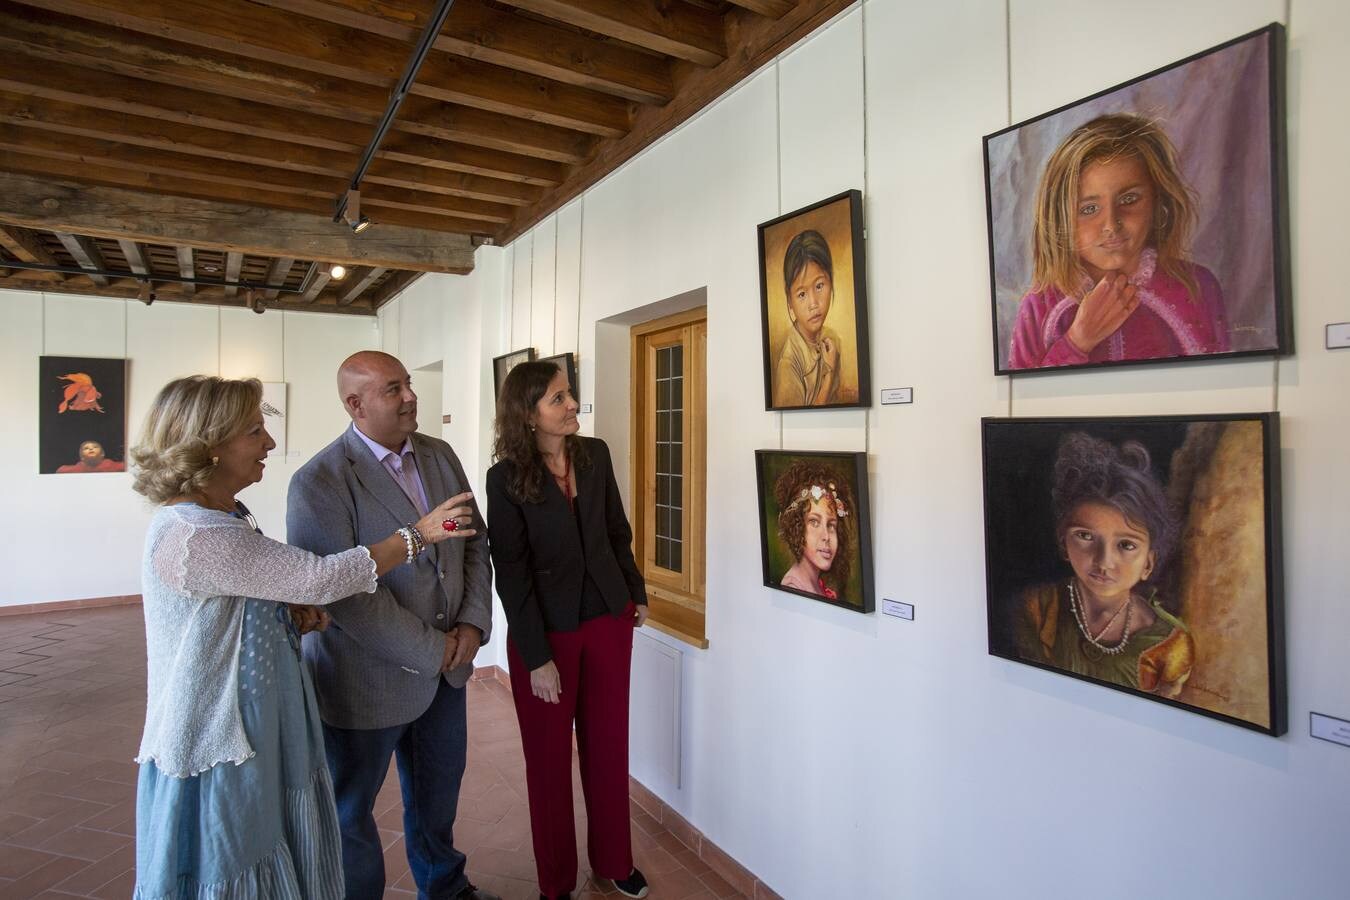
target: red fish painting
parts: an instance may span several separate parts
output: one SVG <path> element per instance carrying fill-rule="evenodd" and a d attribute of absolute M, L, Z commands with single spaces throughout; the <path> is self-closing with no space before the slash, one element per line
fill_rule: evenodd
<path fill-rule="evenodd" d="M 79 372 L 59 376 L 59 380 L 69 382 L 64 389 L 63 400 L 58 407 L 58 413 L 64 413 L 68 411 L 95 411 L 101 413 L 105 412 L 98 401 L 102 394 L 98 391 L 89 375 Z"/>

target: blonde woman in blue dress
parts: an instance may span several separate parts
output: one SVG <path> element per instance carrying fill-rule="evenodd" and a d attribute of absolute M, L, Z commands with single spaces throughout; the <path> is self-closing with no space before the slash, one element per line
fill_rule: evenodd
<path fill-rule="evenodd" d="M 467 494 L 460 494 L 378 543 L 320 557 L 263 536 L 235 494 L 262 478 L 267 454 L 275 445 L 263 424 L 260 381 L 194 376 L 171 382 L 158 394 L 133 453 L 134 489 L 158 505 L 147 534 L 142 572 L 148 665 L 148 696 L 137 795 L 137 900 L 208 897 L 217 900 L 340 898 L 343 892 L 340 836 L 314 692 L 299 655 L 299 632 L 328 624 L 322 605 L 359 592 L 374 592 L 378 576 L 417 557 L 431 542 L 473 536 Z"/>

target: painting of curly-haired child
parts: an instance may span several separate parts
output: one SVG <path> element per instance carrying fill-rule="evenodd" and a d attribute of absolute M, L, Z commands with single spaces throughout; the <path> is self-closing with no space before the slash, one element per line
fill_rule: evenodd
<path fill-rule="evenodd" d="M 764 581 L 765 585 L 857 611 L 870 612 L 874 609 L 872 579 L 865 454 L 776 451 L 757 451 Z"/>

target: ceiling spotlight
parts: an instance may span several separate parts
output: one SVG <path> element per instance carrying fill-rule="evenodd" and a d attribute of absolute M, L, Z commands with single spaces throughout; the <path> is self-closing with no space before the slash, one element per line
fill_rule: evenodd
<path fill-rule="evenodd" d="M 154 303 L 156 299 L 156 294 L 152 287 L 151 283 L 147 281 L 141 281 L 138 291 L 138 299 L 148 306 Z"/>
<path fill-rule="evenodd" d="M 253 297 L 250 299 L 249 306 L 256 314 L 262 314 L 267 308 L 266 302 L 262 296 L 255 293 Z"/>
<path fill-rule="evenodd" d="M 329 269 L 328 273 L 331 279 L 335 281 L 340 281 L 344 279 L 347 273 L 346 267 L 340 264 L 334 264 Z"/>
<path fill-rule="evenodd" d="M 360 212 L 360 190 L 350 190 L 347 195 L 342 215 L 344 220 L 355 234 L 361 234 L 372 224 L 370 219 Z"/>

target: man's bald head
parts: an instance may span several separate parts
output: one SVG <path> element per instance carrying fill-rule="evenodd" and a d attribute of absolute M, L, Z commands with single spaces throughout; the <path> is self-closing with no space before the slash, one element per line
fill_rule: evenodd
<path fill-rule="evenodd" d="M 337 385 L 344 407 L 359 429 L 373 440 L 396 450 L 416 427 L 416 396 L 411 387 L 411 379 L 405 367 L 395 356 L 379 351 L 368 350 L 352 354 L 340 366 L 337 376 Z"/>

